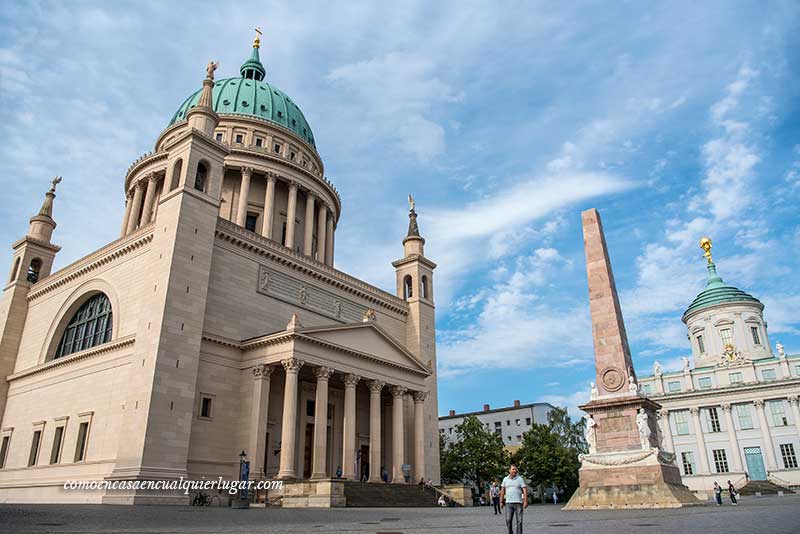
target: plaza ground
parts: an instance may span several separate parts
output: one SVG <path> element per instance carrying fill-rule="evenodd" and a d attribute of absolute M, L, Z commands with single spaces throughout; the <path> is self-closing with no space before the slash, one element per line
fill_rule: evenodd
<path fill-rule="evenodd" d="M 264 509 L 236 510 L 223 508 L 75 505 L 0 505 L 0 531 L 8 534 L 33 532 L 94 533 L 100 532 L 129 533 L 167 532 L 172 533 L 327 533 L 410 534 L 439 533 L 479 534 L 504 533 L 505 526 L 500 516 L 494 516 L 491 508 L 351 509 L 316 510 Z M 800 495 L 745 498 L 739 507 L 714 505 L 676 510 L 637 510 L 564 512 L 554 505 L 530 506 L 525 515 L 525 532 L 546 533 L 616 534 L 673 532 L 683 534 L 693 532 L 712 533 L 764 533 L 775 534 L 800 532 Z"/>

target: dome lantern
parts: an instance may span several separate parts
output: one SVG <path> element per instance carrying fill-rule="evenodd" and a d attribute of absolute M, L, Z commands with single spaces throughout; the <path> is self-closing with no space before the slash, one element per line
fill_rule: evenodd
<path fill-rule="evenodd" d="M 253 42 L 253 48 L 250 58 L 241 66 L 240 71 L 242 78 L 260 81 L 264 79 L 266 71 L 263 65 L 260 61 L 259 51 L 260 45 L 260 37 L 262 33 L 258 26 L 255 30 L 257 34 Z"/>

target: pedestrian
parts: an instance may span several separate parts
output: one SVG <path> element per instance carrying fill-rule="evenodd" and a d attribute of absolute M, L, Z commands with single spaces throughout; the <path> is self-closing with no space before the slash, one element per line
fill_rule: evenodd
<path fill-rule="evenodd" d="M 381 470 L 381 478 L 384 483 L 388 483 L 389 479 L 388 478 L 388 473 L 384 467 L 382 467 Z"/>
<path fill-rule="evenodd" d="M 736 489 L 732 482 L 728 479 L 728 486 L 729 496 L 732 503 L 735 507 L 738 503 L 737 502 L 737 494 Z"/>
<path fill-rule="evenodd" d="M 722 505 L 722 489 L 716 481 L 715 480 L 713 489 L 716 503 L 720 506 Z"/>
<path fill-rule="evenodd" d="M 553 501 L 554 504 L 558 504 L 558 498 L 557 491 L 555 488 L 552 495 Z"/>
<path fill-rule="evenodd" d="M 505 518 L 509 534 L 522 534 L 523 528 L 523 510 L 528 507 L 527 490 L 527 486 L 522 476 L 518 475 L 517 466 L 511 465 L 509 471 L 509 475 L 504 478 L 501 485 L 502 486 L 500 495 L 501 507 L 505 506 Z M 516 529 L 513 528 L 516 523 Z"/>
<path fill-rule="evenodd" d="M 494 510 L 494 514 L 497 515 L 501 513 L 500 506 L 500 489 L 495 481 L 492 481 L 490 488 L 490 495 Z"/>
<path fill-rule="evenodd" d="M 342 478 L 342 470 L 341 466 L 337 466 L 336 474 L 336 478 Z"/>
<path fill-rule="evenodd" d="M 421 477 L 418 483 L 419 486 L 424 486 L 425 484 L 425 482 L 424 477 Z"/>

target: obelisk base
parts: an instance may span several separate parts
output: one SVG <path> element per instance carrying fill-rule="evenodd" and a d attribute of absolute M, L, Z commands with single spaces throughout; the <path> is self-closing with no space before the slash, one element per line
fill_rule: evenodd
<path fill-rule="evenodd" d="M 563 510 L 665 508 L 677 508 L 687 506 L 704 505 L 682 482 L 679 470 L 674 464 L 674 454 L 652 448 L 648 450 L 628 451 L 585 455 L 581 455 L 580 486 Z"/>

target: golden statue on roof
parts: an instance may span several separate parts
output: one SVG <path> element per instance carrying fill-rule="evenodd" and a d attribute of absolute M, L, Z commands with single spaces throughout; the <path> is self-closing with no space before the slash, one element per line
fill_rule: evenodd
<path fill-rule="evenodd" d="M 706 237 L 702 237 L 699 244 L 700 248 L 704 250 L 704 256 L 707 260 L 709 265 L 713 263 L 711 252 L 712 244 L 710 238 Z"/>

